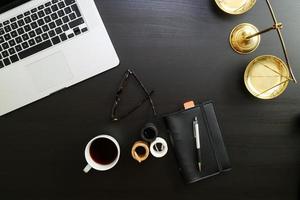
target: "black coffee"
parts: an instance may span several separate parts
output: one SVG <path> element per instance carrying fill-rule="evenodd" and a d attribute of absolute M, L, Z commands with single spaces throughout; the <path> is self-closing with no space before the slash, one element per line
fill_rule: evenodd
<path fill-rule="evenodd" d="M 102 165 L 106 165 L 112 163 L 116 158 L 118 154 L 118 150 L 115 144 L 110 140 L 106 138 L 99 138 L 95 140 L 94 140 L 91 145 L 90 148 L 90 154 L 92 159 L 97 163 Z"/>

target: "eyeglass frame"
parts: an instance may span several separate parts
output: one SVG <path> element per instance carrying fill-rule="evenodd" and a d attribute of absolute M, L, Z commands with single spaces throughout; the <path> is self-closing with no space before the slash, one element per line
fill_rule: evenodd
<path fill-rule="evenodd" d="M 116 94 L 115 101 L 112 108 L 111 115 L 111 120 L 114 121 L 118 121 L 127 117 L 141 107 L 145 102 L 149 100 L 153 114 L 155 117 L 157 114 L 156 109 L 153 100 L 151 96 L 155 92 L 152 90 L 149 92 L 146 88 L 142 82 L 135 73 L 132 69 L 128 69 L 124 74 L 124 76 L 122 80 L 121 81 Z M 126 85 L 130 77 L 131 75 L 137 83 L 142 89 L 147 97 L 142 100 L 142 101 L 125 114 L 120 116 L 121 117 L 117 117 L 117 110 L 119 106 L 121 100 L 121 96 Z"/>

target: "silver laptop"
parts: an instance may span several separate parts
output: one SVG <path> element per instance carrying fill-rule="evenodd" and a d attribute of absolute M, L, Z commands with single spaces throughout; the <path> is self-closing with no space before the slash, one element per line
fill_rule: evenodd
<path fill-rule="evenodd" d="M 93 76 L 119 65 L 119 60 L 112 44 L 93 0 L 1 0 L 0 5 L 0 112 L 0 116 L 47 96 L 57 91 L 68 87 Z"/>

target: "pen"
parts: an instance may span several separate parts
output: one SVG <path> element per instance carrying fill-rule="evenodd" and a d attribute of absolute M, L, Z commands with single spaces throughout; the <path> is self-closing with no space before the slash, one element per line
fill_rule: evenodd
<path fill-rule="evenodd" d="M 195 117 L 193 123 L 194 136 L 196 141 L 196 146 L 197 152 L 198 164 L 199 170 L 201 173 L 201 152 L 200 137 L 199 125 L 197 117 Z"/>

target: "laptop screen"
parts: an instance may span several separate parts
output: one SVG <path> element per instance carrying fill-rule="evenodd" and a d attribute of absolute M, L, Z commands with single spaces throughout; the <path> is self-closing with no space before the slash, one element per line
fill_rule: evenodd
<path fill-rule="evenodd" d="M 22 4 L 29 1 L 31 0 L 12 0 L 14 1 L 10 0 L 1 0 L 0 3 L 0 13 L 2 13 L 13 8 Z M 1 22 L 3 19 L 1 21 L 1 17 L 0 20 Z"/>

